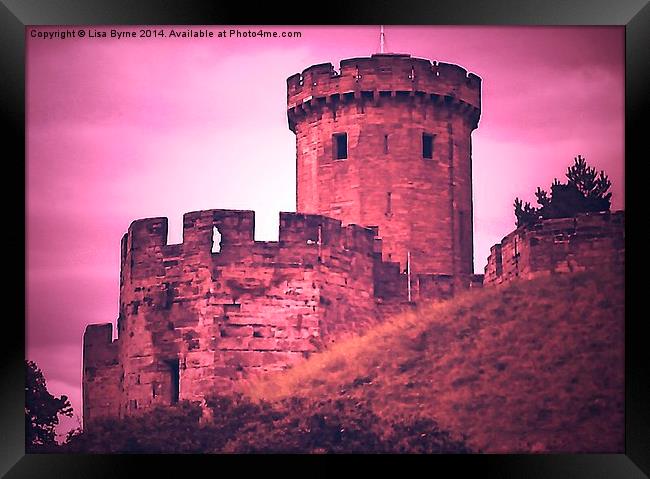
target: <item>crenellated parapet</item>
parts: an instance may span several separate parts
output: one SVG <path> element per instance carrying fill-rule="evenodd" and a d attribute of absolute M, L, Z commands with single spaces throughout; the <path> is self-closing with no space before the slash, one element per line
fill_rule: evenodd
<path fill-rule="evenodd" d="M 375 54 L 369 57 L 346 59 L 341 61 L 340 70 L 336 71 L 330 62 L 311 66 L 299 74 L 295 74 L 287 79 L 287 104 L 290 129 L 295 132 L 295 123 L 315 111 L 319 111 L 324 108 L 335 109 L 340 105 L 353 102 L 367 102 L 376 104 L 388 98 L 408 99 L 419 102 L 430 102 L 448 108 L 454 108 L 467 114 L 475 125 L 479 121 L 481 105 L 481 78 L 457 65 L 412 57 L 406 54 Z"/>
<path fill-rule="evenodd" d="M 352 225 L 342 226 L 341 221 L 320 215 L 280 212 L 279 241 L 255 242 L 255 215 L 253 211 L 228 210 L 215 209 L 188 213 L 183 216 L 183 242 L 179 244 L 167 244 L 168 219 L 163 217 L 142 219 L 132 222 L 122 241 L 122 262 L 123 278 L 142 278 L 165 275 L 165 268 L 176 265 L 181 258 L 207 264 L 214 260 L 221 266 L 238 261 L 243 255 L 252 254 L 261 248 L 265 249 L 265 256 L 259 260 L 269 263 L 280 262 L 287 252 L 293 255 L 299 252 L 311 253 L 314 258 L 320 257 L 320 262 L 326 262 L 324 250 L 354 251 L 372 257 L 375 250 L 376 233 L 373 229 Z M 218 239 L 219 253 L 213 253 L 214 244 Z"/>
<path fill-rule="evenodd" d="M 199 248 L 203 245 L 211 244 L 213 227 L 217 227 L 221 231 L 223 244 L 245 244 L 254 242 L 255 215 L 253 211 L 214 209 L 186 213 L 183 217 L 183 242 L 186 250 L 193 248 Z M 163 217 L 134 220 L 128 228 L 126 246 L 127 251 L 142 251 L 167 246 L 168 219 Z"/>
<path fill-rule="evenodd" d="M 313 246 L 328 247 L 359 252 L 371 256 L 374 250 L 374 244 L 376 233 L 372 228 L 362 227 L 354 224 L 343 226 L 341 221 L 322 215 L 295 213 L 287 213 L 281 212 L 280 216 L 279 239 L 281 246 L 288 246 L 298 244 L 308 244 Z"/>

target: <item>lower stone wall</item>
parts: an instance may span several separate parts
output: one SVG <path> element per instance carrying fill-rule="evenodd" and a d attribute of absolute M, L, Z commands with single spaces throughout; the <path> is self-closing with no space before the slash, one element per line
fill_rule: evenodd
<path fill-rule="evenodd" d="M 119 410 L 119 398 L 122 390 L 121 379 L 122 368 L 118 356 L 118 342 L 112 340 L 113 324 L 89 325 L 84 333 L 82 385 L 83 407 L 83 423 L 84 429 L 94 421 L 106 417 L 117 417 Z"/>
<path fill-rule="evenodd" d="M 361 333 L 374 324 L 413 307 L 420 301 L 448 298 L 461 289 L 481 285 L 481 275 L 414 274 L 409 277 L 396 262 L 382 262 L 381 245 L 374 230 L 353 225 L 342 226 L 340 221 L 318 215 L 281 213 L 279 242 L 254 241 L 254 213 L 246 211 L 208 210 L 185 214 L 183 244 L 167 245 L 167 218 L 153 218 L 135 221 L 123 239 L 120 284 L 120 314 L 118 320 L 118 340 L 112 341 L 112 324 L 88 326 L 84 339 L 84 416 L 91 421 L 96 417 L 122 417 L 183 400 L 201 402 L 214 393 L 230 392 L 242 381 L 271 371 L 284 369 L 348 335 Z"/>
<path fill-rule="evenodd" d="M 543 220 L 531 227 L 520 227 L 505 237 L 500 243 L 493 246 L 485 268 L 484 285 L 499 284 L 517 278 L 529 279 L 533 277 L 552 273 L 573 272 L 604 268 L 623 273 L 625 260 L 625 232 L 624 211 L 580 214 L 575 217 Z"/>

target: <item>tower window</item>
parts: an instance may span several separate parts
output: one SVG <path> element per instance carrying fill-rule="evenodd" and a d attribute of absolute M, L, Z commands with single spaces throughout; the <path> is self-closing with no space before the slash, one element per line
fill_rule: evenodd
<path fill-rule="evenodd" d="M 334 159 L 347 159 L 347 133 L 339 133 L 333 135 L 333 143 Z"/>
<path fill-rule="evenodd" d="M 384 154 L 388 154 L 388 136 L 386 133 L 384 136 Z"/>
<path fill-rule="evenodd" d="M 173 359 L 165 361 L 167 365 L 170 384 L 170 404 L 177 404 L 179 401 L 180 386 L 180 382 L 179 359 Z"/>
<path fill-rule="evenodd" d="M 423 133 L 422 138 L 422 154 L 423 158 L 428 159 L 433 159 L 433 145 L 434 135 Z"/>
<path fill-rule="evenodd" d="M 211 252 L 214 253 L 220 253 L 221 249 L 221 246 L 222 236 L 219 230 L 216 226 L 213 226 L 213 230 L 212 245 Z"/>

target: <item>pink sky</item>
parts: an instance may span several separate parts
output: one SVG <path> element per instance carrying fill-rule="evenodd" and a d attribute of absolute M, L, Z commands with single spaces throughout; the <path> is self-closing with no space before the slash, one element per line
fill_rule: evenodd
<path fill-rule="evenodd" d="M 379 27 L 293 27 L 263 28 L 269 31 L 301 31 L 302 38 L 109 39 L 90 38 L 50 39 L 32 38 L 27 28 L 27 357 L 43 368 L 51 393 L 68 395 L 77 414 L 81 412 L 81 340 L 86 324 L 116 321 L 118 313 L 120 239 L 133 219 L 167 215 L 172 243 L 181 242 L 182 213 L 213 207 L 256 210 L 256 240 L 277 240 L 278 211 L 295 211 L 295 138 L 286 125 L 286 78 L 315 63 L 332 62 L 336 67 L 342 58 L 367 56 L 379 50 Z M 532 202 L 537 185 L 547 189 L 555 176 L 563 181 L 566 168 L 579 153 L 608 174 L 613 184 L 612 209 L 624 209 L 624 27 L 386 27 L 386 51 L 459 64 L 483 78 L 482 117 L 473 138 L 475 272 L 482 273 L 490 247 L 514 228 L 513 200 L 516 195 Z M 138 27 L 119 27 L 121 31 L 138 31 Z M 74 427 L 76 421 L 66 421 L 64 428 Z M 216 32 L 231 27 L 209 27 Z M 39 27 L 38 32 L 59 30 Z"/>

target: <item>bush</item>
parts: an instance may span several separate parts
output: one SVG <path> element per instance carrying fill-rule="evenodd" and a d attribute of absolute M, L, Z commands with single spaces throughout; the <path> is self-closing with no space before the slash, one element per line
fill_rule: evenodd
<path fill-rule="evenodd" d="M 176 407 L 160 408 L 121 420 L 108 420 L 98 424 L 91 430 L 71 437 L 65 448 L 70 452 L 151 453 L 401 453 L 407 452 L 428 453 L 462 453 L 470 451 L 462 441 L 454 441 L 431 420 L 401 420 L 390 422 L 381 419 L 363 404 L 352 399 L 331 399 L 316 401 L 300 398 L 293 398 L 271 403 L 267 402 L 255 403 L 240 395 L 210 397 L 206 402 L 212 416 L 210 423 L 200 424 L 201 410 L 197 404 L 182 402 Z"/>

